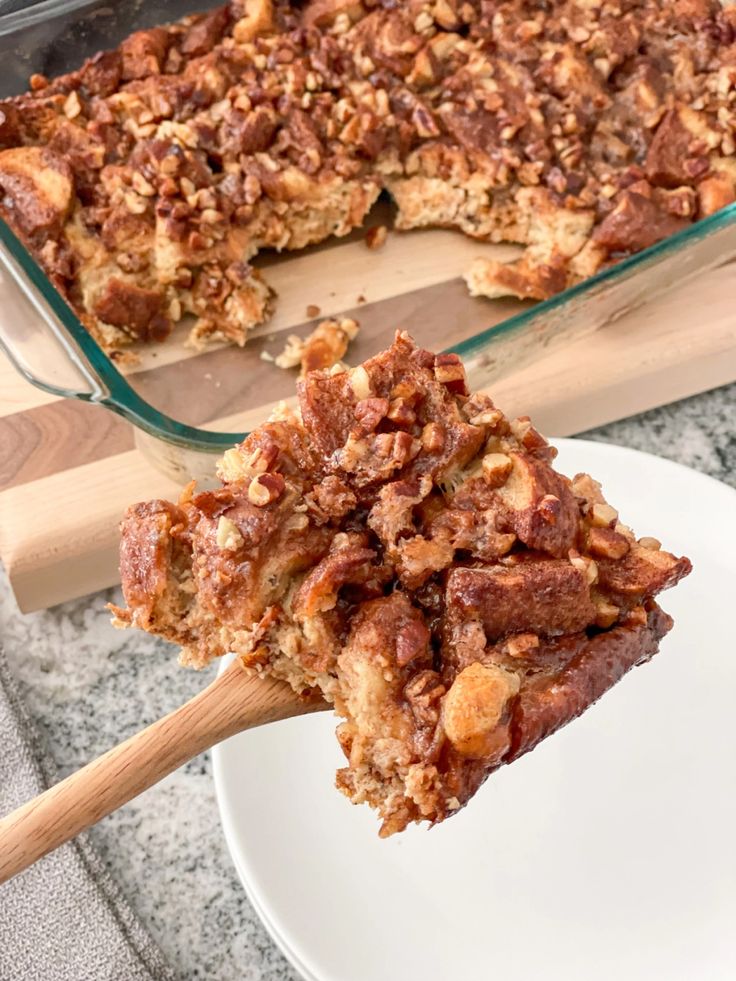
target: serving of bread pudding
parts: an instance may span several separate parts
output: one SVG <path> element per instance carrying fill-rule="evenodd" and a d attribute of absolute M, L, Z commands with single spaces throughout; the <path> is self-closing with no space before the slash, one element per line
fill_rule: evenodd
<path fill-rule="evenodd" d="M 589 475 L 563 476 L 552 468 L 556 452 L 525 417 L 508 420 L 486 394 L 468 394 L 462 362 L 453 354 L 433 355 L 399 333 L 392 347 L 352 370 L 314 370 L 298 383 L 299 410 L 281 409 L 219 461 L 220 488 L 199 493 L 190 484 L 177 504 L 160 500 L 130 507 L 122 525 L 121 572 L 126 607 L 114 609 L 118 626 L 136 626 L 180 645 L 182 663 L 199 668 L 232 651 L 247 670 L 285 680 L 299 693 L 320 692 L 342 719 L 336 734 L 347 759 L 336 784 L 354 802 L 367 802 L 378 810 L 387 836 L 415 821 L 439 822 L 465 805 L 490 773 L 534 748 L 538 742 L 586 710 L 631 668 L 650 659 L 673 623 L 654 598 L 690 572 L 690 562 L 664 551 L 656 539 L 635 537 Z"/>

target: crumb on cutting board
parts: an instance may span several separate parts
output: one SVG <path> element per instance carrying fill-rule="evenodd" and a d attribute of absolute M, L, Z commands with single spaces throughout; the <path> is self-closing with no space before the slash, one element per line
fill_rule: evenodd
<path fill-rule="evenodd" d="M 378 250 L 384 245 L 387 239 L 388 230 L 385 225 L 379 225 L 367 229 L 365 235 L 364 240 L 367 247 L 372 250 Z"/>
<path fill-rule="evenodd" d="M 312 370 L 330 368 L 341 363 L 350 343 L 355 339 L 360 329 L 358 322 L 350 318 L 322 320 L 312 333 L 303 339 L 296 335 L 289 335 L 283 350 L 275 359 L 275 363 L 279 368 L 288 369 L 301 366 L 301 375 Z"/>

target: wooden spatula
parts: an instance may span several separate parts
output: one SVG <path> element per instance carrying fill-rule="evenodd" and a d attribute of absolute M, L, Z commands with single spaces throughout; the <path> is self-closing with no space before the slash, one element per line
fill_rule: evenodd
<path fill-rule="evenodd" d="M 328 708 L 320 698 L 302 699 L 284 682 L 250 676 L 236 659 L 219 677 L 194 698 L 0 820 L 0 883 L 6 881 L 150 787 L 190 759 L 222 740 L 247 729 Z"/>

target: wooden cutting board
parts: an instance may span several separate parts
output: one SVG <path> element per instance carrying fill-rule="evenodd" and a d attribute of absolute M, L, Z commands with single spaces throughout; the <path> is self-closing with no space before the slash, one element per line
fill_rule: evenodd
<path fill-rule="evenodd" d="M 387 344 L 397 326 L 410 330 L 421 344 L 441 349 L 524 308 L 514 301 L 471 300 L 460 277 L 474 255 L 486 253 L 505 258 L 514 253 L 510 247 L 482 246 L 453 233 L 438 230 L 391 236 L 385 249 L 371 253 L 357 236 L 269 264 L 267 277 L 280 293 L 276 315 L 242 352 L 216 350 L 195 359 L 176 341 L 144 355 L 135 383 L 143 393 L 148 385 L 195 392 L 181 420 L 228 431 L 246 431 L 265 417 L 266 405 L 292 394 L 296 372 L 281 371 L 260 358 L 262 350 L 278 353 L 288 332 L 307 333 L 306 305 L 319 305 L 322 316 L 348 311 L 361 322 L 361 336 L 346 357 L 353 364 Z M 127 504 L 154 496 L 176 497 L 181 485 L 154 468 L 136 446 L 133 427 L 110 411 L 88 403 L 58 399 L 31 386 L 0 355 L 0 553 L 21 611 L 29 612 L 117 583 L 117 525 Z M 705 273 L 581 339 L 552 349 L 532 362 L 499 378 L 490 389 L 496 403 L 510 415 L 529 413 L 542 431 L 553 436 L 568 435 L 736 380 L 736 278 L 733 264 Z M 219 380 L 234 369 L 249 381 L 237 398 L 225 397 Z"/>

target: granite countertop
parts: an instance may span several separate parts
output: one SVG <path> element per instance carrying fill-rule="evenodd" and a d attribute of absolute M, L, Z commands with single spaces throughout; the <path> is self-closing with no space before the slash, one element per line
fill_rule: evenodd
<path fill-rule="evenodd" d="M 296 981 L 297 976 L 277 950 L 243 893 L 220 830 L 208 755 L 196 759 L 92 830 L 93 841 L 118 882 L 176 970 L 185 978 L 224 981 L 243 976 L 253 981 Z M 0 576 L 0 636 L 30 711 L 37 722 L 63 776 L 176 707 L 201 689 L 211 676 L 177 668 L 174 648 L 140 633 L 114 631 L 104 604 L 119 600 L 118 590 L 110 590 L 42 612 L 23 616 L 17 610 L 3 572 Z M 588 438 L 621 444 L 668 457 L 736 485 L 736 384 L 583 434 Z"/>

